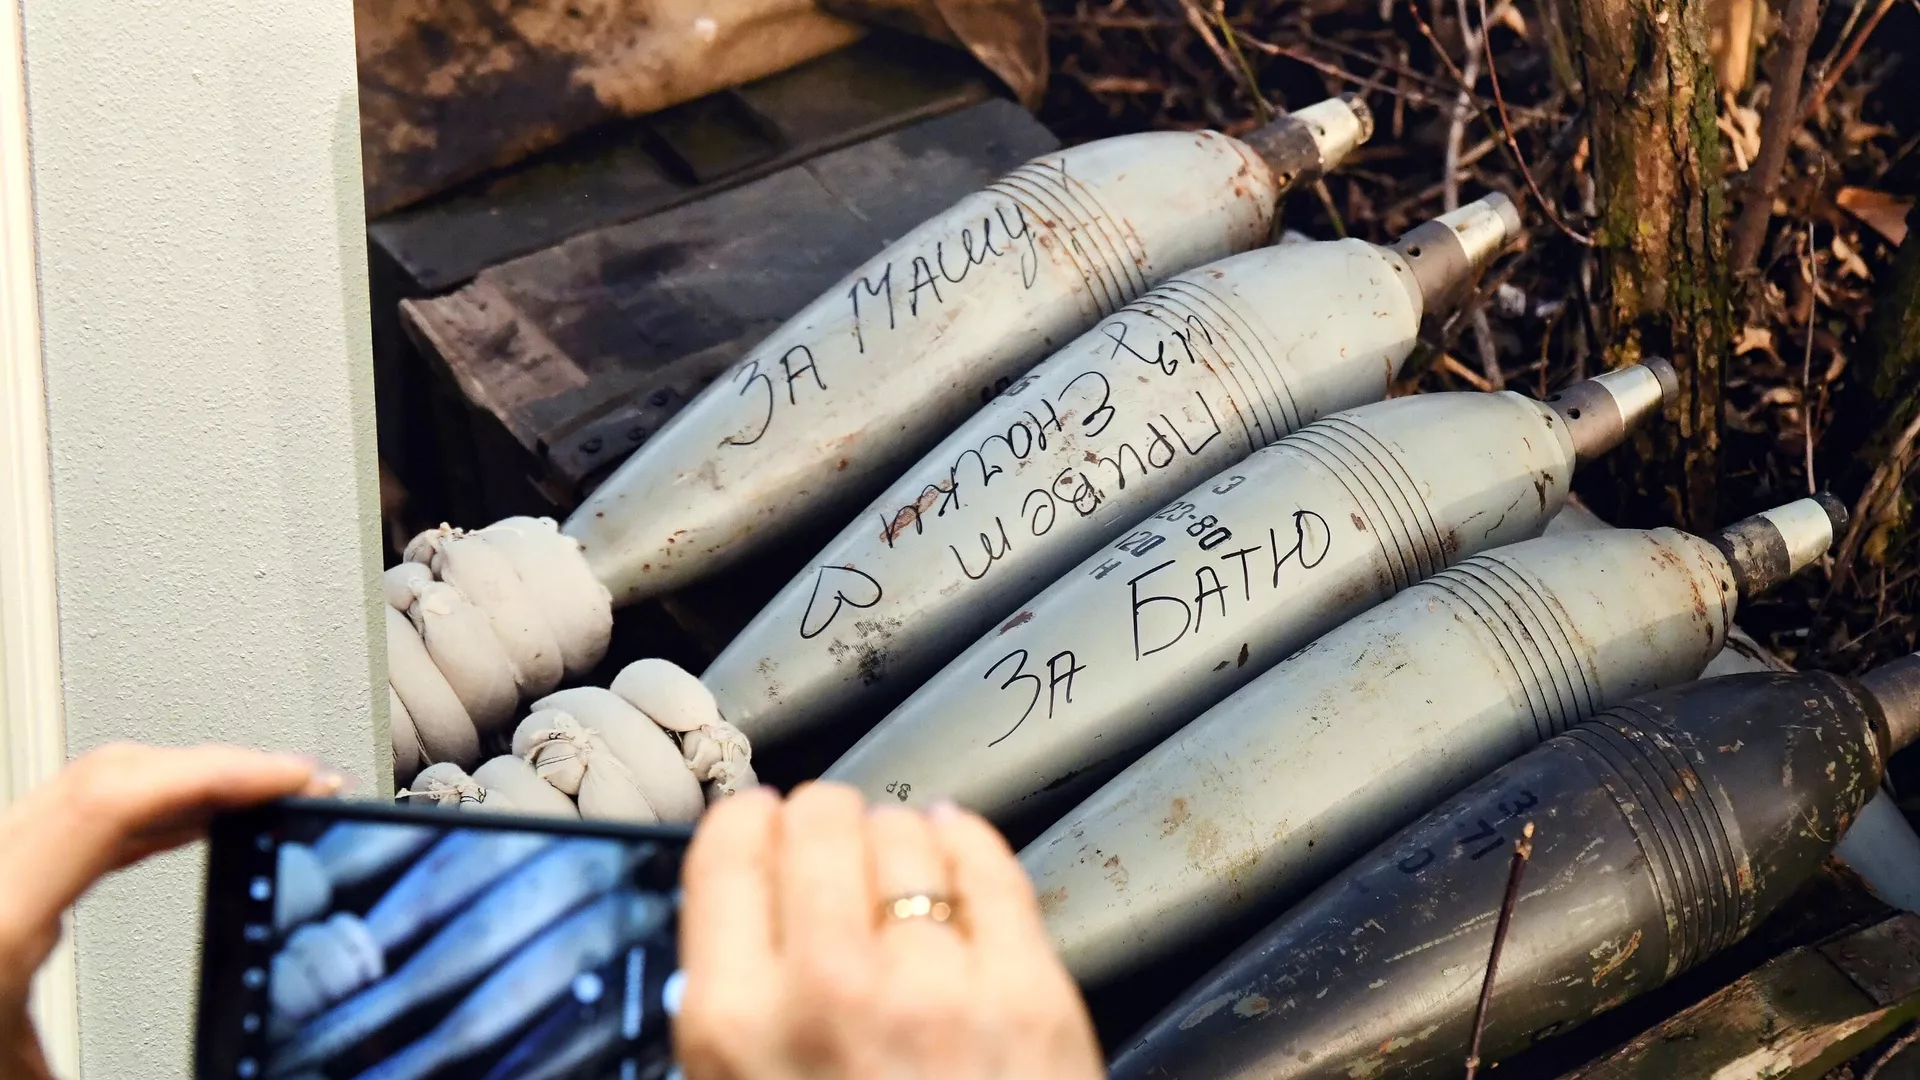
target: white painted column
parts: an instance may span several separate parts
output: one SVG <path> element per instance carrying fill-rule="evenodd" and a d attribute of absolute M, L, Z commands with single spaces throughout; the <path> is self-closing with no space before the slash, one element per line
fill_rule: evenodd
<path fill-rule="evenodd" d="M 0 5 L 0 808 L 56 772 L 65 758 L 50 472 L 38 304 L 26 98 L 18 6 Z M 60 1076 L 77 1074 L 79 1055 L 76 971 L 71 934 L 67 934 L 37 975 L 29 1005 L 48 1063 Z"/>
<path fill-rule="evenodd" d="M 387 773 L 383 645 L 374 586 L 379 568 L 377 488 L 351 3 L 290 4 L 251 0 L 21 0 L 55 556 L 65 747 L 72 754 L 121 738 L 172 744 L 217 740 L 310 753 L 356 777 L 367 792 Z M 81 1066 L 85 1076 L 110 1080 L 186 1076 L 196 984 L 201 859 L 191 851 L 112 878 L 83 900 L 75 916 Z"/>

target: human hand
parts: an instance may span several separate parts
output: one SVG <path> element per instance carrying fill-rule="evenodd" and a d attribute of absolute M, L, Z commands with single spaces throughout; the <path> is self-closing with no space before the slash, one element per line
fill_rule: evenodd
<path fill-rule="evenodd" d="M 1031 884 L 1002 837 L 981 818 L 945 805 L 926 815 L 901 807 L 866 809 L 858 792 L 843 785 L 815 782 L 783 802 L 769 789 L 750 790 L 713 806 L 697 831 L 685 865 L 681 944 L 686 990 L 675 1024 L 676 1051 L 687 1080 L 1095 1080 L 1106 1075 L 1081 997 L 1045 934 Z M 917 893 L 953 900 L 952 920 L 882 918 L 881 903 Z"/>
<path fill-rule="evenodd" d="M 0 813 L 0 971 L 0 1077 L 43 1078 L 50 1075 L 26 1008 L 31 980 L 58 940 L 61 915 L 101 876 L 201 836 L 214 812 L 297 794 L 323 795 L 338 792 L 343 782 L 306 759 L 220 746 L 170 750 L 119 743 L 87 753 Z"/>

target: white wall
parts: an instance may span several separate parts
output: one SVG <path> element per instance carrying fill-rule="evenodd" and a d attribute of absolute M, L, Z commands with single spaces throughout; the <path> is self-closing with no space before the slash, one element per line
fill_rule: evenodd
<path fill-rule="evenodd" d="M 73 754 L 118 738 L 179 744 L 212 739 L 310 752 L 358 777 L 365 792 L 381 772 L 385 698 L 369 691 L 385 677 L 374 585 L 379 566 L 371 372 L 351 16 L 349 0 L 22 0 L 53 485 L 62 667 L 68 746 Z M 83 1073 L 99 1080 L 186 1075 L 197 962 L 199 859 L 191 852 L 108 881 L 76 912 Z"/>

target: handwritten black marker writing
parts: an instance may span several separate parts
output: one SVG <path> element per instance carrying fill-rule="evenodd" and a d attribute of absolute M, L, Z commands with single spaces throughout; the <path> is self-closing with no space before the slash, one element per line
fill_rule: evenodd
<path fill-rule="evenodd" d="M 1082 518 L 1091 516 L 1104 499 L 1084 472 L 1068 467 L 1057 474 L 1049 486 L 1030 489 L 1023 498 L 1021 506 L 1022 514 L 1026 515 L 1030 534 L 1037 538 L 1050 532 L 1060 513 L 1062 502 Z"/>
<path fill-rule="evenodd" d="M 978 533 L 978 541 L 985 554 L 985 561 L 977 574 L 969 568 L 966 556 L 962 555 L 957 546 L 949 545 L 949 549 L 957 560 L 964 575 L 971 580 L 978 580 L 991 570 L 993 564 L 1006 556 L 1012 547 L 1004 522 L 1001 518 L 996 517 L 993 522 L 998 532 L 999 548 L 995 550 L 992 536 L 987 533 Z"/>
<path fill-rule="evenodd" d="M 1058 516 L 1057 500 L 1045 489 L 1037 488 L 1029 491 L 1021 503 L 1021 511 L 1027 518 L 1030 533 L 1037 538 L 1043 536 L 1053 528 Z"/>
<path fill-rule="evenodd" d="M 1165 375 L 1173 375 L 1179 368 L 1181 359 L 1179 354 L 1169 355 L 1165 338 L 1158 339 L 1153 346 L 1153 355 L 1149 356 L 1126 342 L 1130 324 L 1123 320 L 1114 320 L 1101 326 L 1099 330 L 1115 344 L 1108 356 L 1110 360 L 1118 358 L 1123 350 L 1135 359 L 1158 368 Z M 1197 316 L 1189 314 L 1184 317 L 1190 331 L 1172 330 L 1171 335 L 1179 345 L 1188 363 L 1198 363 L 1192 344 L 1195 333 L 1209 345 L 1213 343 L 1213 335 Z"/>
<path fill-rule="evenodd" d="M 1185 432 L 1165 413 L 1160 413 L 1157 424 L 1151 421 L 1145 426 L 1150 437 L 1144 456 L 1131 442 L 1123 442 L 1110 453 L 1093 455 L 1095 466 L 1111 468 L 1116 489 L 1124 491 L 1129 481 L 1127 462 L 1130 455 L 1133 463 L 1133 478 L 1137 480 L 1151 472 L 1169 467 L 1180 456 L 1174 446 L 1176 439 L 1187 456 L 1197 456 L 1222 433 L 1222 428 L 1205 397 L 1196 391 L 1194 396 L 1206 418 L 1206 425 Z"/>
<path fill-rule="evenodd" d="M 1148 580 L 1179 563 L 1178 558 L 1169 558 L 1129 579 L 1135 660 L 1169 649 L 1189 635 L 1204 632 L 1210 600 L 1217 621 L 1227 617 L 1230 588 L 1222 579 L 1217 564 L 1236 563 L 1241 581 L 1241 599 L 1249 602 L 1253 597 L 1254 566 L 1249 559 L 1264 550 L 1271 555 L 1271 574 L 1266 588 L 1279 589 L 1282 569 L 1291 564 L 1302 570 L 1312 570 L 1326 559 L 1332 537 L 1321 514 L 1305 509 L 1294 512 L 1292 543 L 1282 548 L 1273 529 L 1268 529 L 1268 545 L 1252 545 L 1224 552 L 1192 569 L 1193 591 L 1177 595 L 1149 590 L 1163 587 Z M 1183 529 L 1204 552 L 1218 546 L 1233 534 L 1212 515 L 1194 516 L 1195 505 L 1178 501 L 1154 516 L 1157 520 L 1172 518 L 1177 526 L 1183 518 L 1193 518 Z M 1146 529 L 1123 538 L 1113 549 L 1138 555 L 1161 545 L 1165 537 Z M 1172 608 L 1179 607 L 1183 619 L 1177 629 L 1171 626 Z M 1106 564 L 1095 568 L 1094 577 L 1103 579 L 1110 568 Z M 1147 623 L 1157 644 L 1147 645 Z"/>
<path fill-rule="evenodd" d="M 1031 682 L 1031 695 L 1020 717 L 1011 728 L 988 744 L 989 749 L 1010 737 L 1034 711 L 1043 690 L 1047 693 L 1047 718 L 1052 719 L 1059 703 L 1072 704 L 1073 678 L 1085 669 L 1085 665 L 1078 663 L 1072 650 L 1059 651 L 1047 660 L 1047 678 L 1025 670 L 1030 655 L 1026 649 L 1016 649 L 1004 656 L 988 669 L 982 678 L 991 679 L 997 671 L 1011 661 L 1015 662 L 1014 671 L 997 689 L 1009 690 L 1016 682 Z"/>
<path fill-rule="evenodd" d="M 802 618 L 799 634 L 804 639 L 810 639 L 823 633 L 845 605 L 860 609 L 871 608 L 881 600 L 883 592 L 879 582 L 869 574 L 847 565 L 824 565 L 817 571 L 815 585 Z M 816 622 L 816 607 L 820 604 L 822 594 L 830 589 L 831 607 Z"/>
<path fill-rule="evenodd" d="M 991 433 L 977 447 L 963 450 L 949 463 L 944 481 L 925 484 L 913 501 L 881 514 L 881 537 L 891 547 L 910 531 L 917 536 L 925 532 L 928 513 L 939 519 L 963 507 L 963 493 L 975 487 L 984 492 L 1013 465 L 1049 448 L 1051 439 L 1068 431 L 1061 414 L 1085 410 L 1078 423 L 1078 434 L 1096 438 L 1112 420 L 1111 387 L 1103 373 L 1086 370 L 1065 381 L 1057 393 L 1041 399 L 1023 411 L 1004 431 Z M 1086 475 L 1070 468 L 1057 475 L 1050 488 L 1083 516 L 1091 514 L 1103 496 Z M 1008 390 L 1011 395 L 1025 389 L 1026 379 Z M 1073 494 L 1064 497 L 1058 489 L 1064 484 Z"/>
<path fill-rule="evenodd" d="M 1139 586 L 1141 582 L 1167 568 L 1175 565 L 1176 560 L 1169 559 L 1158 564 L 1130 579 L 1127 583 L 1132 593 L 1132 623 L 1135 659 L 1139 660 L 1170 647 L 1184 637 L 1192 623 L 1192 612 L 1188 604 L 1178 597 L 1156 594 L 1151 594 L 1144 599 L 1140 596 Z M 1141 612 L 1150 605 L 1155 603 L 1176 605 L 1182 609 L 1182 625 L 1178 632 L 1161 644 L 1143 651 L 1141 637 Z"/>
<path fill-rule="evenodd" d="M 723 445 L 749 446 L 760 441 L 771 424 L 777 407 L 777 395 L 772 376 L 761 370 L 760 360 L 750 360 L 738 372 L 735 380 L 741 383 L 740 396 L 745 397 L 757 383 L 765 393 L 765 408 L 758 427 L 749 439 L 731 435 L 723 441 Z M 788 350 L 778 362 L 790 405 L 797 405 L 796 383 L 809 374 L 817 388 L 825 392 L 827 388 L 810 349 L 803 345 L 797 345 Z"/>
<path fill-rule="evenodd" d="M 1219 615 L 1223 620 L 1226 616 L 1225 596 L 1227 590 L 1221 582 L 1218 574 L 1212 566 L 1203 565 L 1195 569 L 1195 587 L 1193 628 L 1197 633 L 1202 627 L 1206 610 L 1206 602 L 1208 598 L 1215 598 Z"/>
<path fill-rule="evenodd" d="M 866 276 L 859 278 L 850 288 L 848 294 L 851 305 L 858 352 L 864 355 L 864 331 L 859 300 L 863 292 L 870 298 L 884 297 L 889 330 L 897 328 L 892 289 L 892 265 L 890 261 L 883 269 L 877 282 Z"/>
<path fill-rule="evenodd" d="M 1026 218 L 1023 206 L 1013 201 L 1003 201 L 982 217 L 977 237 L 972 226 L 961 227 L 958 234 L 935 241 L 931 250 L 905 257 L 907 284 L 905 303 L 909 320 L 919 318 L 923 304 L 930 308 L 949 301 L 939 288 L 941 280 L 953 286 L 962 283 L 974 267 L 1018 249 L 1022 288 L 1030 291 L 1037 280 L 1040 262 L 1035 231 Z M 893 278 L 895 260 L 890 260 L 877 272 L 859 276 L 847 290 L 858 353 L 864 354 L 867 334 L 867 316 L 872 314 L 872 301 L 878 300 L 886 313 L 886 329 L 895 330 L 901 326 Z M 950 257 L 948 243 L 956 244 L 958 254 Z M 996 224 L 1003 246 L 995 244 Z M 863 313 L 863 298 L 870 303 Z M 1024 250 L 1017 246 L 1024 239 Z"/>
<path fill-rule="evenodd" d="M 1108 373 L 1087 368 L 1014 415 L 1007 427 L 984 436 L 978 445 L 961 450 L 948 464 L 945 478 L 925 483 L 911 501 L 880 512 L 881 537 L 890 548 L 907 535 L 924 535 L 929 519 L 966 508 L 975 488 L 985 492 L 1010 471 L 1052 449 L 1055 440 L 1070 435 L 1077 437 L 1066 445 L 1078 451 L 1075 467 L 1056 475 L 1050 485 L 1021 491 L 1022 512 L 1034 537 L 1052 530 L 1060 509 L 1033 492 L 1051 493 L 1056 500 L 1068 502 L 1081 517 L 1088 517 L 1107 497 L 1107 489 L 1123 491 L 1130 485 L 1187 457 L 1200 456 L 1225 432 L 1222 423 L 1205 394 L 1197 390 L 1177 421 L 1173 412 L 1161 411 L 1143 425 L 1145 432 L 1096 450 L 1079 448 L 1109 432 L 1119 415 Z M 1034 385 L 1039 376 L 1029 375 L 1007 386 L 1003 399 L 1019 398 Z M 1109 336 L 1124 338 L 1125 320 L 1108 323 Z M 1192 334 L 1212 336 L 1198 319 L 1188 316 Z M 1230 532 L 1205 537 L 1207 549 L 1225 542 Z M 1184 330 L 1171 333 L 1188 349 Z"/>

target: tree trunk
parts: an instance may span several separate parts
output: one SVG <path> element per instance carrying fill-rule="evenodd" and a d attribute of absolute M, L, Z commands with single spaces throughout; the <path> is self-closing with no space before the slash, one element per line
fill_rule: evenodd
<path fill-rule="evenodd" d="M 1600 260 L 1594 299 L 1599 332 L 1609 367 L 1624 365 L 1652 355 L 1666 355 L 1679 371 L 1680 395 L 1665 424 L 1651 426 L 1611 467 L 1625 496 L 1612 515 L 1619 523 L 1678 524 L 1698 530 L 1716 526 L 1723 360 L 1731 339 L 1731 279 L 1727 269 L 1722 154 L 1716 122 L 1716 85 L 1708 42 L 1709 0 L 1560 0 L 1558 23 L 1578 72 L 1588 118 L 1599 221 L 1594 240 Z"/>
<path fill-rule="evenodd" d="M 1920 406 L 1920 204 L 1907 214 L 1907 235 L 1901 243 L 1891 269 L 1880 281 L 1866 335 L 1865 352 L 1849 375 L 1849 387 L 1840 405 L 1848 422 L 1835 422 L 1831 434 L 1840 436 L 1834 448 L 1857 460 L 1855 467 L 1847 471 L 1863 476 L 1879 463 Z"/>

